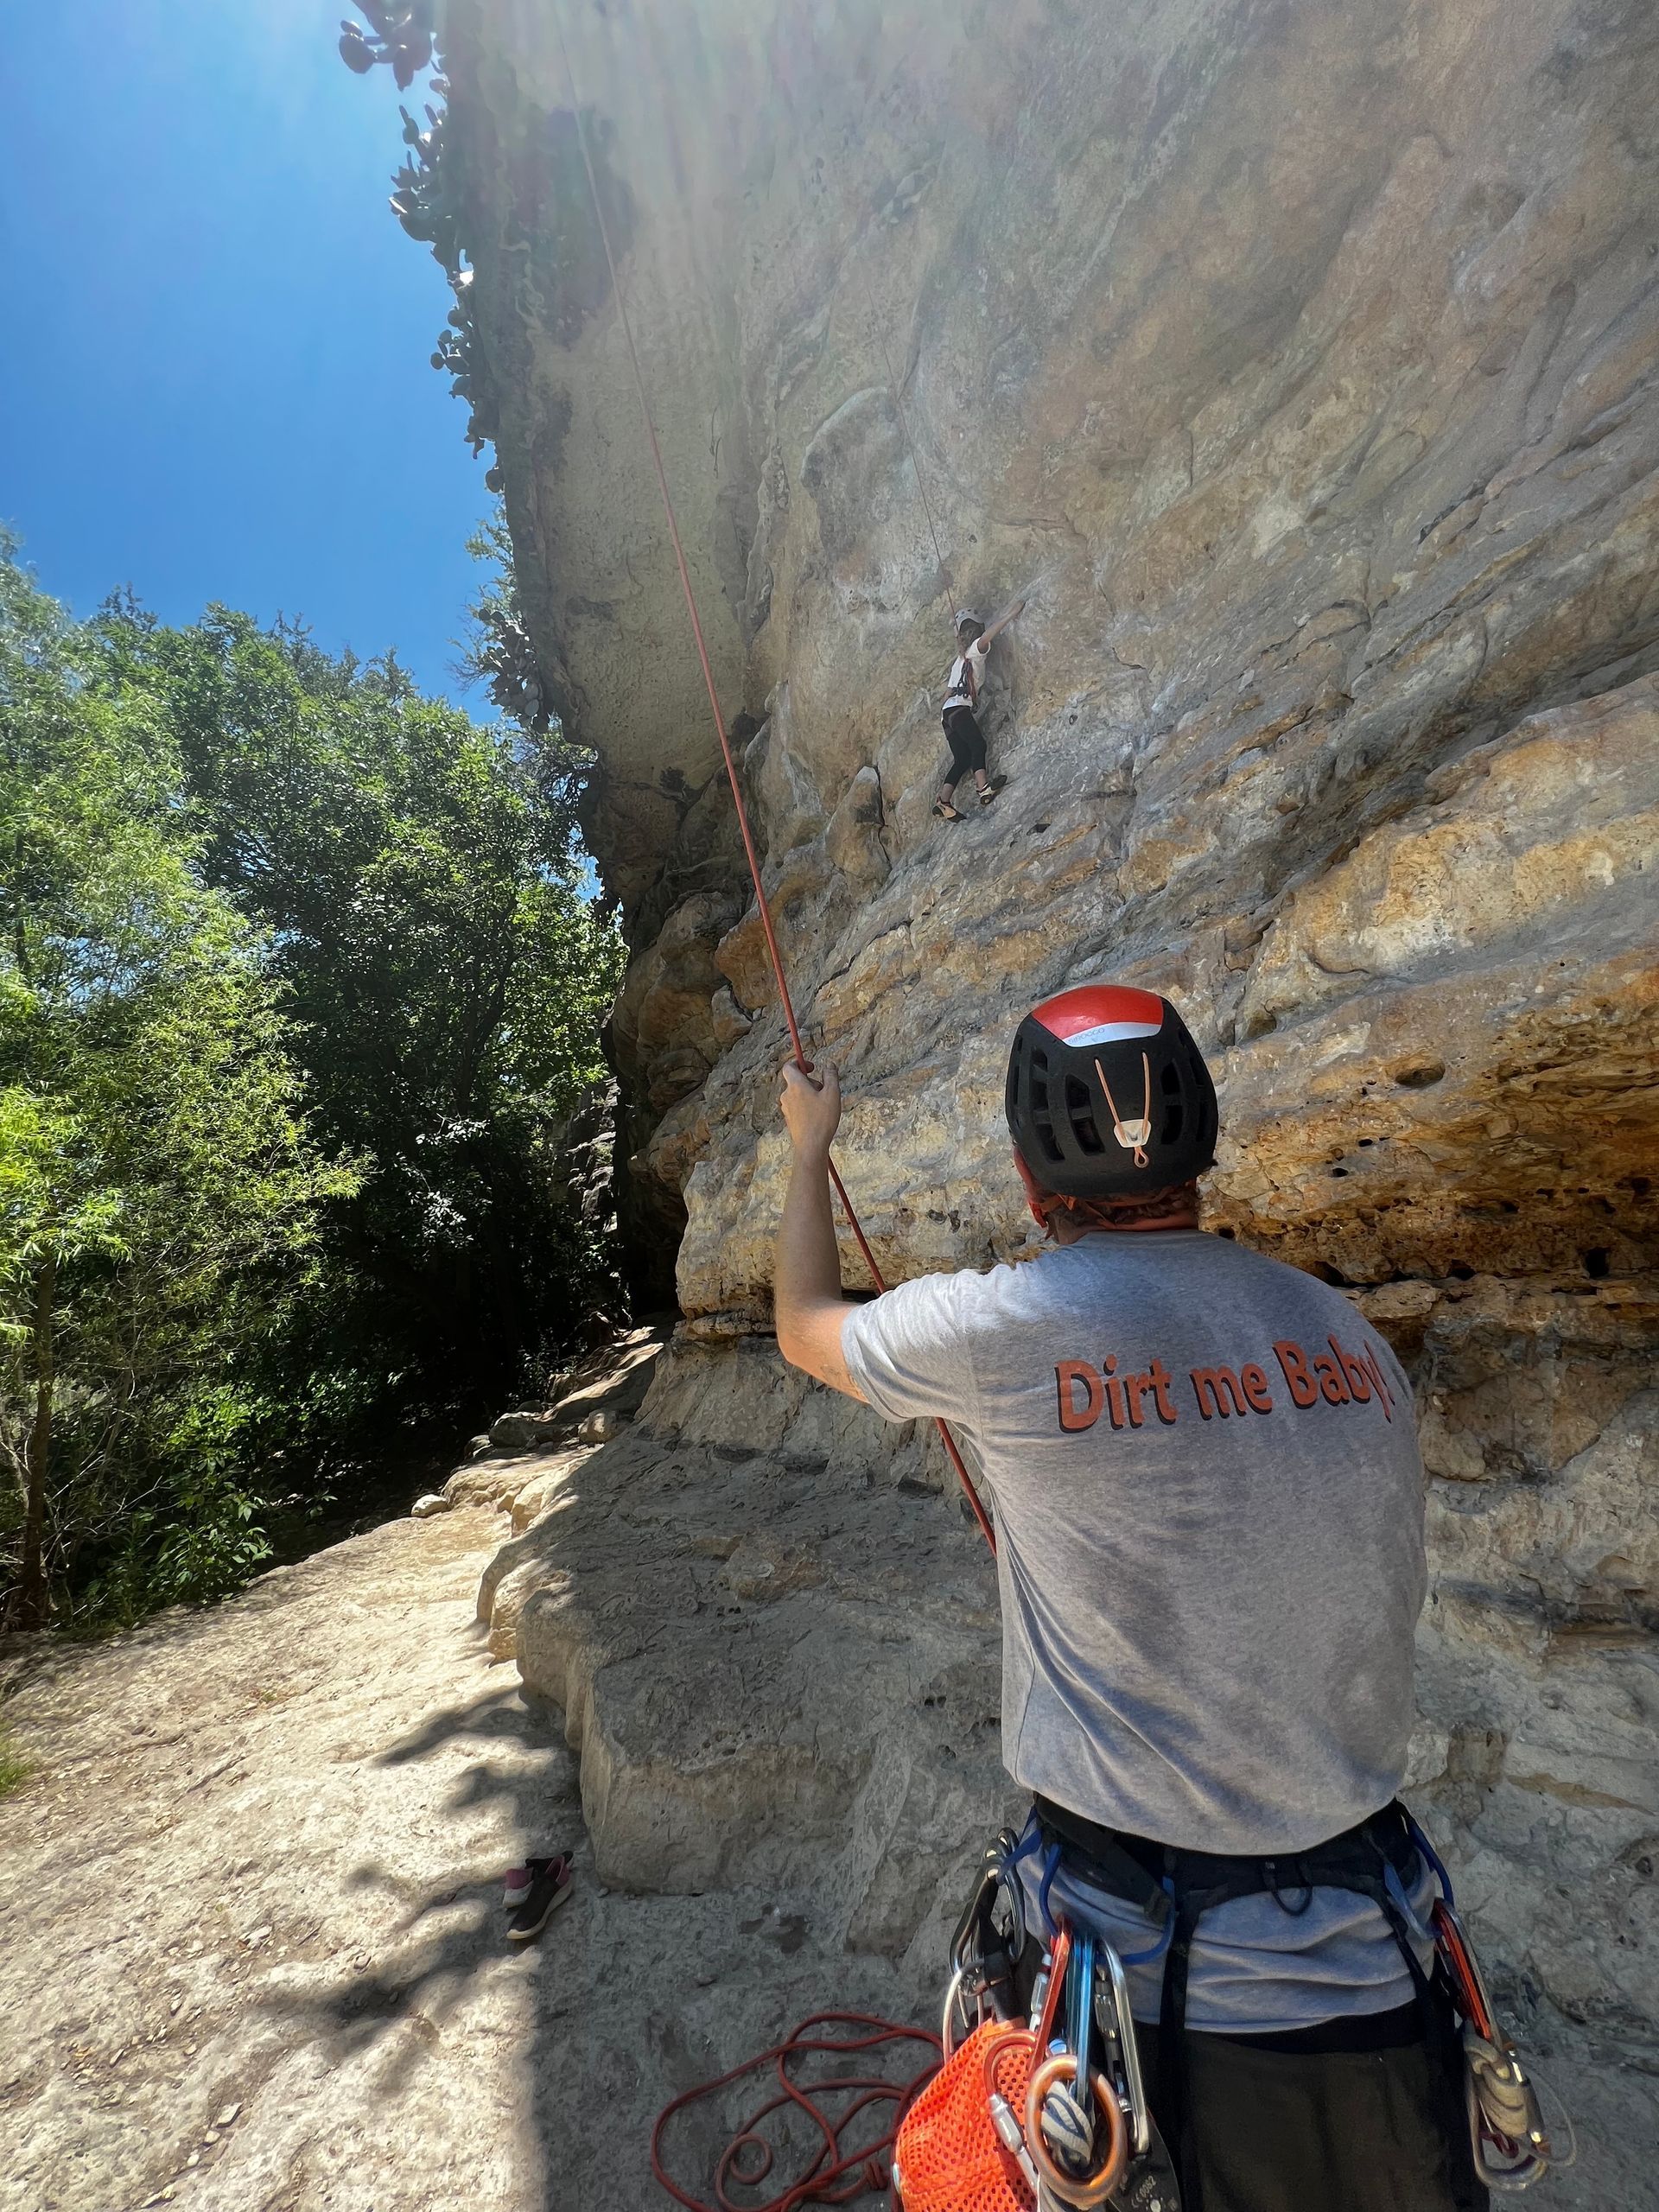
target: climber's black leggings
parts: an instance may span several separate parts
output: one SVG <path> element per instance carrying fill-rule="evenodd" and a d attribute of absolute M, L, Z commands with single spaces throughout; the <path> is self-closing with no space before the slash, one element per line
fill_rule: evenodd
<path fill-rule="evenodd" d="M 955 707 L 944 715 L 944 731 L 950 753 L 950 766 L 945 786 L 952 790 L 963 776 L 985 768 L 986 763 L 985 741 L 972 709 Z"/>

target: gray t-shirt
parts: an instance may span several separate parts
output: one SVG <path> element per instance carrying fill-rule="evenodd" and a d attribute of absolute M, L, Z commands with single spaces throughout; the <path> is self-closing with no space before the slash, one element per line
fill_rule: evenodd
<path fill-rule="evenodd" d="M 1024 1263 L 917 1280 L 848 1313 L 842 1338 L 850 1376 L 875 1410 L 893 1420 L 944 1415 L 976 1462 L 995 1510 L 1003 1622 L 1003 1760 L 1016 1780 L 1092 1821 L 1177 1846 L 1242 1854 L 1292 1851 L 1337 1834 L 1386 1803 L 1399 1786 L 1411 1721 L 1413 1632 L 1424 1593 L 1422 1477 L 1409 1388 L 1393 1355 L 1338 1292 L 1307 1275 L 1209 1233 L 1096 1234 Z M 1289 1921 L 1273 1898 L 1243 1900 L 1206 1919 L 1195 1948 L 1189 2019 L 1193 2027 L 1255 2032 L 1406 2002 L 1411 1986 L 1379 1914 L 1348 1896 L 1321 1891 L 1309 1916 Z M 1325 1931 L 1344 1953 L 1317 1957 Z"/>

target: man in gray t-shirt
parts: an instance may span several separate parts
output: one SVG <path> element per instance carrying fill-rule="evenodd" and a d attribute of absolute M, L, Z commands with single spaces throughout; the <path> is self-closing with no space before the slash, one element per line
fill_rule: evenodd
<path fill-rule="evenodd" d="M 1258 1862 L 1319 1847 L 1378 1815 L 1399 1787 L 1411 1721 L 1413 1635 L 1424 1592 L 1422 1479 L 1409 1386 L 1388 1346 L 1328 1285 L 1198 1228 L 1196 1178 L 1214 1157 L 1216 1103 L 1207 1070 L 1173 1006 L 1147 992 L 1096 984 L 1059 995 L 1022 1023 L 1010 1065 L 1007 1114 L 1029 1204 L 1054 1246 L 1027 1262 L 918 1279 L 861 1305 L 842 1297 L 825 1169 L 840 1103 L 833 1071 L 785 1071 L 783 1105 L 797 1157 L 777 1246 L 776 1319 L 785 1357 L 894 1421 L 944 1417 L 966 1448 L 995 1511 L 1003 1620 L 1003 1761 L 1036 1799 L 1033 1835 L 1122 1839 L 1143 1855 L 1161 1847 Z M 1440 2174 L 1446 2146 L 1407 1960 L 1377 1905 L 1344 1888 L 1241 1896 L 1205 1915 L 1193 1941 L 1185 2023 L 1209 2063 L 1224 2055 L 1235 2075 L 1211 2088 L 1218 2141 L 1210 2147 L 1195 2068 L 1191 2126 L 1217 2199 L 1252 2207 L 1370 2204 L 1348 2165 L 1366 2161 L 1389 2206 L 1436 2208 L 1471 2201 Z M 1158 1933 L 1140 1906 L 1090 1882 L 1088 1853 L 1056 1846 L 1021 1862 L 1032 1923 L 1044 1871 L 1049 1902 L 1129 1956 L 1136 2019 L 1159 2018 Z M 1341 2126 L 1263 2132 L 1262 2086 L 1238 2070 L 1299 2066 L 1314 2101 L 1332 2094 L 1319 2069 L 1389 2081 Z M 1428 1872 L 1408 1855 L 1398 1898 L 1420 1962 L 1427 1966 Z M 1408 2156 L 1398 2147 L 1406 2112 L 1418 2114 Z"/>

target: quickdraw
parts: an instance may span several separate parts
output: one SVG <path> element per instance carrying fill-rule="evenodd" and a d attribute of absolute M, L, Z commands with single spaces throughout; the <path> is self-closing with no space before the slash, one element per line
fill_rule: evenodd
<path fill-rule="evenodd" d="M 1546 2122 L 1534 2079 L 1523 2066 L 1516 2045 L 1499 2024 L 1473 1946 L 1457 1911 L 1452 1886 L 1445 1865 L 1414 1819 L 1408 1818 L 1414 1840 L 1442 1891 L 1429 1916 L 1434 1944 L 1459 2024 L 1465 2068 L 1465 2101 L 1476 2174 L 1484 2187 L 1500 2193 L 1518 2193 L 1575 2161 L 1576 2144 L 1570 2119 L 1563 2110 L 1560 2116 L 1567 2141 L 1558 2147 Z"/>
<path fill-rule="evenodd" d="M 1542 2179 L 1555 2164 L 1567 2163 L 1556 2158 L 1534 2084 L 1524 2069 L 1516 2045 L 1497 2024 L 1475 1952 L 1453 1905 L 1445 1897 L 1436 1900 L 1431 1916 L 1437 1951 L 1446 1972 L 1460 2021 L 1465 2063 L 1465 2094 L 1476 2171 L 1484 2186 L 1501 2192 L 1518 2192 Z"/>

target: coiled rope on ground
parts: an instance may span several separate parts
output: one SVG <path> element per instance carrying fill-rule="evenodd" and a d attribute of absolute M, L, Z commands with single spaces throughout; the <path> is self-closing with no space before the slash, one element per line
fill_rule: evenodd
<path fill-rule="evenodd" d="M 841 2205 L 889 2185 L 893 2143 L 906 2108 L 936 2068 L 940 2045 L 931 2032 L 860 2013 L 829 2012 L 810 2016 L 779 2043 L 705 2083 L 681 2094 L 664 2108 L 653 2127 L 650 2153 L 654 2178 L 688 2212 L 794 2212 L 809 2202 Z M 731 2134 L 715 2166 L 713 2203 L 682 2188 L 668 2172 L 663 2139 L 677 2114 L 769 2069 L 776 2088 Z M 785 2108 L 804 2117 L 821 2139 L 812 2162 L 789 2186 L 762 2200 L 753 2194 L 772 2173 L 776 2148 L 760 2133 L 765 2121 Z M 906 2041 L 925 2048 L 926 2062 L 918 2072 L 904 2078 L 834 2070 L 839 2061 Z M 885 2106 L 888 2107 L 885 2126 L 862 2141 L 849 2139 L 855 2121 Z M 798 2063 L 814 2054 L 830 2061 L 822 2076 L 804 2080 Z M 729 2185 L 744 2190 L 741 2202 L 729 2193 Z M 831 2101 L 846 2100 L 832 2114 Z"/>

